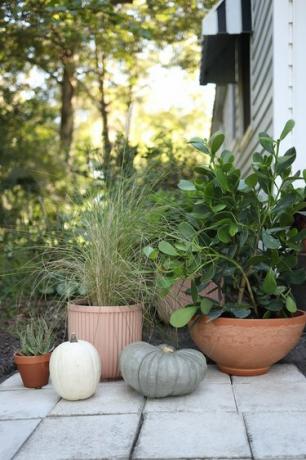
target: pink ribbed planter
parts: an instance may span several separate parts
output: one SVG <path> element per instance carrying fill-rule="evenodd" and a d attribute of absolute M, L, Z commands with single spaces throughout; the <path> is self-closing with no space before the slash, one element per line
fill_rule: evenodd
<path fill-rule="evenodd" d="M 142 305 L 138 304 L 134 305 L 121 307 L 117 306 L 107 306 L 103 307 L 95 306 L 87 306 L 72 304 L 68 304 L 68 334 L 76 333 L 78 339 L 85 340 L 93 344 L 97 350 L 101 358 L 102 370 L 102 379 L 112 379 L 120 377 L 119 364 L 119 355 L 122 349 L 127 345 L 133 342 L 142 340 Z"/>

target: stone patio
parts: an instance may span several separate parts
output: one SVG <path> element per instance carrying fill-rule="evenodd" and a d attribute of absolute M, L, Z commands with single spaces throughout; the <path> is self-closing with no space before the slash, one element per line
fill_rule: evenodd
<path fill-rule="evenodd" d="M 0 385 L 0 460 L 65 460 L 70 459 L 83 460 L 135 459 L 139 460 L 194 459 L 220 460 L 231 459 L 280 460 L 306 459 L 306 379 L 293 364 L 275 365 L 267 375 L 249 378 L 235 377 L 231 378 L 217 370 L 215 366 L 209 366 L 206 378 L 195 392 L 189 396 L 152 400 L 144 398 L 129 388 L 123 381 L 100 383 L 96 395 L 88 400 L 73 402 L 61 400 L 55 393 L 50 384 L 41 390 L 26 389 L 22 386 L 19 374 L 15 374 Z"/>

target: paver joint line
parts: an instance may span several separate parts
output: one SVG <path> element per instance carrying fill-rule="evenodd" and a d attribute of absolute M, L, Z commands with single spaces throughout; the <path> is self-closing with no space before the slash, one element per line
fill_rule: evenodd
<path fill-rule="evenodd" d="M 135 436 L 131 448 L 129 456 L 129 460 L 133 460 L 133 457 L 134 451 L 138 442 L 139 437 L 141 432 L 144 421 L 144 414 L 143 411 L 140 415 L 139 422 Z"/>
<path fill-rule="evenodd" d="M 122 415 L 127 415 L 130 413 L 128 412 L 113 412 L 111 413 L 100 412 L 96 413 L 91 413 L 71 414 L 52 414 L 50 413 L 45 417 L 53 419 L 60 418 L 70 418 L 74 417 L 76 418 L 86 416 L 86 417 L 103 416 Z M 135 415 L 137 415 L 136 412 Z"/>
<path fill-rule="evenodd" d="M 242 412 L 242 417 L 245 428 L 245 430 L 249 447 L 251 454 L 252 460 L 254 460 L 255 459 L 254 454 L 252 447 L 252 436 L 248 429 L 247 421 L 246 420 L 244 415 Z"/>
<path fill-rule="evenodd" d="M 44 419 L 45 418 L 41 418 L 39 423 L 35 426 L 34 430 L 27 436 L 23 443 L 22 443 L 14 454 L 12 458 L 12 460 L 16 458 L 18 454 L 21 450 L 23 447 L 28 441 L 36 431 L 41 424 Z M 29 420 L 28 418 L 27 420 Z"/>

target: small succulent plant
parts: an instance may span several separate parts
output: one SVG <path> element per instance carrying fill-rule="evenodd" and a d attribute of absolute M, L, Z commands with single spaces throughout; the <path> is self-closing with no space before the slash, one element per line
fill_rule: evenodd
<path fill-rule="evenodd" d="M 49 326 L 44 318 L 39 317 L 37 318 L 32 318 L 27 321 L 18 321 L 16 329 L 16 334 L 20 341 L 20 345 L 19 354 L 26 356 L 36 356 L 45 354 L 51 351 L 54 343 L 54 332 L 53 328 Z"/>

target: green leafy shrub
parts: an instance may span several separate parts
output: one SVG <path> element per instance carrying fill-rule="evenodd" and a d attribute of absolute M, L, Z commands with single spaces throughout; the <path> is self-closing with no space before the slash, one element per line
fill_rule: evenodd
<path fill-rule="evenodd" d="M 295 148 L 291 148 L 284 153 L 280 154 L 280 143 L 294 127 L 294 121 L 288 120 L 278 140 L 274 140 L 266 133 L 259 134 L 259 142 L 264 151 L 254 153 L 252 159 L 252 172 L 244 178 L 235 163 L 234 154 L 226 150 L 219 153 L 224 140 L 223 134 L 217 131 L 209 141 L 195 137 L 190 142 L 196 149 L 210 158 L 209 164 L 196 166 L 193 181 L 181 180 L 178 186 L 192 201 L 192 209 L 187 209 L 174 231 L 170 231 L 167 238 L 159 243 L 158 247 L 149 247 L 145 249 L 147 255 L 155 258 L 159 275 L 159 281 L 166 294 L 179 279 L 190 278 L 192 282 L 191 286 L 192 304 L 173 313 L 171 322 L 174 327 L 184 326 L 197 312 L 206 315 L 212 320 L 222 315 L 240 318 L 266 318 L 290 316 L 296 312 L 297 307 L 291 293 L 290 285 L 302 283 L 306 277 L 303 269 L 297 269 L 297 255 L 301 248 L 302 240 L 306 237 L 305 230 L 299 231 L 293 227 L 295 213 L 305 207 L 305 189 L 306 171 L 293 173 L 292 166 L 296 156 Z M 209 285 L 219 293 L 218 302 L 200 294 Z M 293 187 L 300 183 L 301 187 Z"/>

